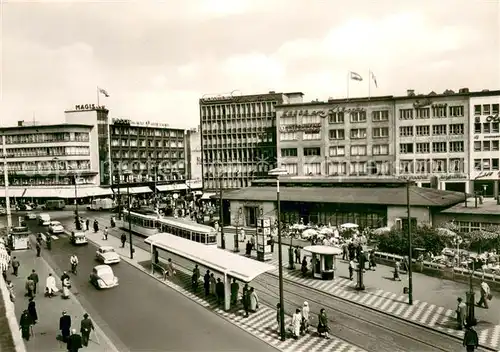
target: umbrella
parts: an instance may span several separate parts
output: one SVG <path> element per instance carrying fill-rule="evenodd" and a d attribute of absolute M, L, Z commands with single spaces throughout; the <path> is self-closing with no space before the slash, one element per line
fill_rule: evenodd
<path fill-rule="evenodd" d="M 323 227 L 325 228 L 320 229 L 319 233 L 323 235 L 330 235 L 334 233 L 333 229 L 327 227 Z"/>
<path fill-rule="evenodd" d="M 316 230 L 312 229 L 308 229 L 306 230 L 302 233 L 302 237 L 305 238 L 309 238 L 317 235 L 319 233 Z"/>
<path fill-rule="evenodd" d="M 346 223 L 341 225 L 341 228 L 348 229 L 358 228 L 359 226 L 359 225 L 352 223 Z"/>
<path fill-rule="evenodd" d="M 391 228 L 387 227 L 380 227 L 382 228 L 378 228 L 372 231 L 372 234 L 377 235 L 382 235 L 390 232 L 391 230 Z"/>
<path fill-rule="evenodd" d="M 436 231 L 438 235 L 445 237 L 455 237 L 456 235 L 457 234 L 453 231 L 447 228 L 437 228 Z"/>

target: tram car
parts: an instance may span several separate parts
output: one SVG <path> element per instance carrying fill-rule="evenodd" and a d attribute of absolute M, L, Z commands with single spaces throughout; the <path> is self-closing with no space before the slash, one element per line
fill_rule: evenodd
<path fill-rule="evenodd" d="M 151 211 L 139 210 L 132 211 L 124 210 L 120 227 L 129 231 L 129 225 L 132 232 L 136 233 L 144 237 L 148 237 L 158 233 L 167 233 L 193 241 L 208 245 L 217 245 L 217 231 L 212 227 L 187 220 L 179 218 L 167 217 L 162 217 L 155 212 Z M 129 215 L 130 217 L 130 225 L 129 222 Z"/>

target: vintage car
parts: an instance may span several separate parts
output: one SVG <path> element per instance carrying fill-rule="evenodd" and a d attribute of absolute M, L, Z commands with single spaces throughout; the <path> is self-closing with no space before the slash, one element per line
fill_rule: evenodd
<path fill-rule="evenodd" d="M 37 218 L 37 217 L 36 213 L 35 213 L 31 211 L 30 211 L 25 214 L 25 219 L 28 220 L 36 220 Z"/>
<path fill-rule="evenodd" d="M 111 246 L 100 246 L 96 252 L 96 259 L 104 264 L 115 264 L 120 262 L 120 257 L 113 247 Z"/>
<path fill-rule="evenodd" d="M 48 213 L 41 213 L 37 215 L 38 222 L 40 225 L 47 226 L 49 225 L 51 221 L 50 216 Z"/>
<path fill-rule="evenodd" d="M 88 244 L 88 242 L 86 236 L 84 232 L 75 232 L 73 231 L 70 236 L 70 243 L 74 245 L 77 245 Z"/>
<path fill-rule="evenodd" d="M 99 265 L 94 267 L 90 275 L 90 283 L 99 289 L 110 288 L 118 286 L 118 278 L 114 274 L 112 268 L 108 265 Z"/>
<path fill-rule="evenodd" d="M 63 233 L 64 233 L 64 228 L 62 224 L 58 221 L 51 221 L 49 224 L 49 232 L 54 234 Z"/>

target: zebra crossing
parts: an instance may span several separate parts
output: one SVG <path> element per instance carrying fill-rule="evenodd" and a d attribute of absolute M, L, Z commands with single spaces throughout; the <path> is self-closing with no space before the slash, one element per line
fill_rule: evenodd
<path fill-rule="evenodd" d="M 214 296 L 205 297 L 202 288 L 199 288 L 198 293 L 194 293 L 191 289 L 191 278 L 189 274 L 182 271 L 177 268 L 177 274 L 174 278 L 164 281 L 162 275 L 156 273 L 151 275 L 168 286 L 202 306 L 213 311 L 220 316 L 279 350 L 285 352 L 364 352 L 365 350 L 344 341 L 333 336 L 329 339 L 322 338 L 313 333 L 303 336 L 297 340 L 291 338 L 281 341 L 277 332 L 276 311 L 265 306 L 260 307 L 258 311 L 252 314 L 248 317 L 244 317 L 244 311 L 240 308 L 234 308 L 229 311 L 226 311 L 218 306 Z M 288 316 L 284 319 L 291 322 L 291 317 Z"/>
<path fill-rule="evenodd" d="M 379 289 L 372 291 L 359 292 L 353 289 L 357 282 L 337 276 L 334 281 L 326 281 L 309 278 L 304 278 L 298 270 L 295 271 L 283 270 L 284 278 L 305 286 L 381 311 L 445 333 L 457 337 L 463 338 L 464 332 L 456 329 L 456 313 L 454 310 L 441 307 L 425 302 L 416 299 L 410 307 L 407 302 L 408 298 L 407 295 L 401 295 Z M 476 328 L 481 345 L 497 349 L 500 347 L 500 325 L 496 325 L 482 329 L 480 324 Z M 271 274 L 278 275 L 278 259 L 273 259 L 267 263 L 275 266 L 276 268 Z"/>

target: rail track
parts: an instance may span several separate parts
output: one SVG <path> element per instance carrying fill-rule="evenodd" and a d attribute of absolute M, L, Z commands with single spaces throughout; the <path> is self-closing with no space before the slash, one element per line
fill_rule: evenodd
<path fill-rule="evenodd" d="M 440 332 L 384 313 L 376 310 L 295 282 L 285 278 L 283 284 L 285 307 L 288 314 L 292 314 L 296 307 L 301 307 L 304 301 L 308 302 L 311 308 L 311 317 L 316 318 L 320 308 L 325 308 L 330 319 L 332 334 L 341 339 L 366 351 L 381 352 L 412 351 L 444 351 L 449 352 L 463 349 L 461 339 Z M 274 308 L 279 301 L 279 286 L 278 277 L 273 274 L 264 274 L 252 282 L 259 295 L 261 301 Z M 477 351 L 495 351 L 495 349 L 481 348 Z M 311 325 L 316 325 L 318 320 L 313 320 Z"/>

